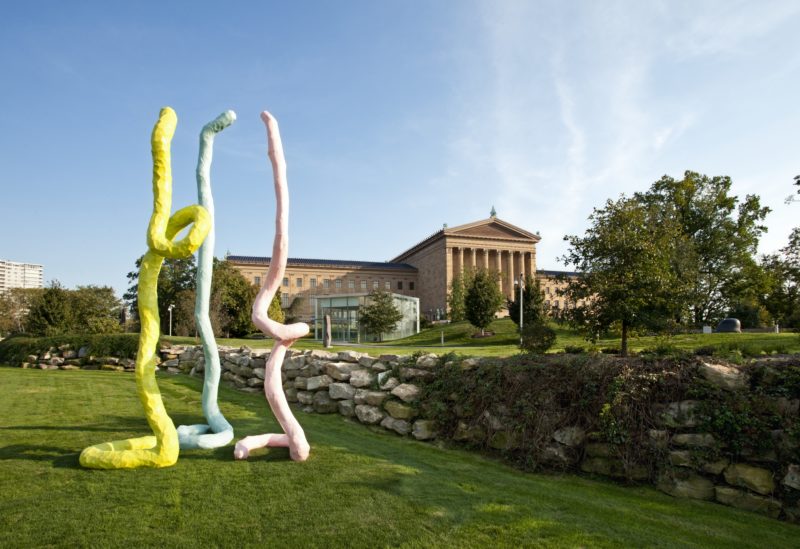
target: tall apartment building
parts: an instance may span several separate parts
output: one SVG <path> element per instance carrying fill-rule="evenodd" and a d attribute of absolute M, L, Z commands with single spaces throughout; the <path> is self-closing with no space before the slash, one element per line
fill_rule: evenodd
<path fill-rule="evenodd" d="M 12 288 L 43 288 L 43 266 L 38 264 L 22 263 L 5 260 L 0 260 L 0 294 Z"/>

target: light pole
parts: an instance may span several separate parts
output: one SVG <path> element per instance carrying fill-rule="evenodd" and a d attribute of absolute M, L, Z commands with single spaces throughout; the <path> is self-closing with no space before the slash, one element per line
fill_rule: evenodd
<path fill-rule="evenodd" d="M 168 307 L 169 317 L 169 336 L 172 336 L 172 312 L 174 308 L 174 304 L 170 304 Z"/>
<path fill-rule="evenodd" d="M 523 276 L 520 272 L 519 279 L 514 284 L 519 286 L 519 318 L 520 340 L 520 347 L 522 347 L 523 341 L 522 330 L 523 332 L 523 314 L 524 306 L 523 297 L 524 281 Z"/>

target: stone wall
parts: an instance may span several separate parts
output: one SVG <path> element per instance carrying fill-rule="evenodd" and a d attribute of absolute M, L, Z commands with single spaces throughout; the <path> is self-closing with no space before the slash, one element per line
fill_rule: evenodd
<path fill-rule="evenodd" d="M 655 470 L 626 462 L 615 446 L 577 424 L 558 427 L 538 458 L 556 468 L 656 484 L 657 489 L 674 496 L 711 501 L 800 523 L 800 462 L 796 436 L 778 428 L 767 434 L 774 441 L 773 450 L 740 453 L 734 461 L 714 449 L 725 448 L 725 442 L 702 430 L 696 411 L 704 404 L 696 399 L 657 404 L 655 427 L 648 432 L 649 442 L 660 457 Z M 372 425 L 420 440 L 437 439 L 435 417 L 426 417 L 425 411 L 434 409 L 420 400 L 426 381 L 435 377 L 441 361 L 437 355 L 407 356 L 386 354 L 375 357 L 352 351 L 332 352 L 319 350 L 289 352 L 281 368 L 286 398 L 309 413 L 338 414 L 367 425 Z M 220 347 L 223 381 L 245 392 L 261 393 L 269 351 Z M 30 357 L 21 366 L 45 369 L 93 369 L 133 371 L 133 360 L 89 356 L 86 349 L 73 350 L 64 345 Z M 483 411 L 480 422 L 462 421 L 449 439 L 460 442 L 489 441 L 487 446 L 505 452 L 520 447 L 514 433 L 505 428 L 509 418 Z M 734 365 L 709 363 L 698 360 L 696 375 L 705 383 L 726 391 L 748 391 L 750 382 L 746 369 Z M 201 346 L 161 348 L 159 370 L 166 373 L 202 376 L 205 365 Z M 791 396 L 769 398 L 770 413 L 789 425 L 798 423 L 800 400 Z M 460 359 L 459 368 L 469 369 L 481 364 L 481 358 Z"/>

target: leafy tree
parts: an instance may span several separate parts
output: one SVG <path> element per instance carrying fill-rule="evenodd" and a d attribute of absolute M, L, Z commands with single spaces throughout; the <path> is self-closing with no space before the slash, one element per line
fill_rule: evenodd
<path fill-rule="evenodd" d="M 587 331 L 590 338 L 595 337 L 617 323 L 621 326 L 621 353 L 626 356 L 629 330 L 634 327 L 649 327 L 660 326 L 678 314 L 684 301 L 682 283 L 677 276 L 673 260 L 681 246 L 682 235 L 669 210 L 663 211 L 659 205 L 642 203 L 639 199 L 622 197 L 616 201 L 608 200 L 603 209 L 595 209 L 589 219 L 591 223 L 584 236 L 565 236 L 571 247 L 561 261 L 568 265 L 573 265 L 583 275 L 570 280 L 562 293 L 574 303 L 584 303 L 566 311 L 572 324 Z"/>
<path fill-rule="evenodd" d="M 165 259 L 158 278 L 158 310 L 160 318 L 160 326 L 162 333 L 168 333 L 169 327 L 169 318 L 168 307 L 172 304 L 177 306 L 178 295 L 185 290 L 193 290 L 195 286 L 196 268 L 194 255 L 183 259 Z M 134 262 L 137 269 L 128 273 L 127 277 L 131 285 L 122 297 L 129 305 L 134 316 L 138 321 L 138 279 L 142 256 Z M 173 323 L 186 322 L 192 322 L 191 316 L 187 319 L 179 317 L 173 309 Z"/>
<path fill-rule="evenodd" d="M 281 303 L 281 293 L 282 292 L 278 291 L 273 298 L 268 309 L 268 314 L 269 318 L 278 322 L 283 323 L 285 322 L 285 314 L 282 308 Z"/>
<path fill-rule="evenodd" d="M 466 319 L 465 305 L 465 301 L 466 292 L 472 282 L 474 274 L 471 269 L 462 270 L 460 274 L 455 276 L 451 282 L 450 291 L 447 298 L 448 306 L 448 318 L 453 322 L 462 321 Z"/>
<path fill-rule="evenodd" d="M 252 311 L 252 306 L 258 291 L 244 276 L 227 261 L 215 259 L 212 284 L 211 309 L 215 308 L 219 323 L 219 330 L 227 337 L 242 337 L 257 330 L 251 321 Z"/>
<path fill-rule="evenodd" d="M 523 300 L 523 325 L 532 325 L 538 322 L 543 322 L 547 317 L 548 313 L 548 309 L 545 303 L 545 297 L 539 280 L 534 278 L 530 274 L 526 274 L 524 279 Z M 519 289 L 517 288 L 514 293 L 514 299 L 508 299 L 507 302 L 508 313 L 513 322 L 519 326 L 520 315 L 519 306 Z"/>
<path fill-rule="evenodd" d="M 782 249 L 780 254 L 767 255 L 762 258 L 761 265 L 764 270 L 767 281 L 765 290 L 760 297 L 760 302 L 766 309 L 776 324 L 795 328 L 800 327 L 800 228 L 795 228 L 790 236 L 788 245 Z"/>
<path fill-rule="evenodd" d="M 74 290 L 69 292 L 69 300 L 72 311 L 72 332 L 96 334 L 121 332 L 120 315 L 121 301 L 115 296 L 113 288 L 106 286 L 90 286 L 79 286 Z"/>
<path fill-rule="evenodd" d="M 393 299 L 390 293 L 379 290 L 375 290 L 368 295 L 368 304 L 362 305 L 359 309 L 359 324 L 369 333 L 377 335 L 379 341 L 382 341 L 383 334 L 391 332 L 402 318 L 402 314 L 393 303 Z"/>
<path fill-rule="evenodd" d="M 481 330 L 481 335 L 485 335 L 485 330 L 494 319 L 496 314 L 504 304 L 504 297 L 500 290 L 498 283 L 498 276 L 496 272 L 481 269 L 474 273 L 470 284 L 467 288 L 464 300 L 466 318 L 472 325 Z"/>
<path fill-rule="evenodd" d="M 543 354 L 555 343 L 557 336 L 555 331 L 551 328 L 542 320 L 538 320 L 529 324 L 525 322 L 522 332 L 522 341 L 521 346 L 523 350 L 532 353 Z"/>
<path fill-rule="evenodd" d="M 26 330 L 27 317 L 32 303 L 38 300 L 43 289 L 37 288 L 11 288 L 0 295 L 0 335 L 5 336 L 12 333 L 22 333 Z"/>
<path fill-rule="evenodd" d="M 731 179 L 726 176 L 711 177 L 686 170 L 683 179 L 679 180 L 666 176 L 655 182 L 647 192 L 635 195 L 636 199 L 643 203 L 670 213 L 680 228 L 682 249 L 677 250 L 674 265 L 681 279 L 690 282 L 687 309 L 693 324 L 705 324 L 718 320 L 731 305 L 741 299 L 743 286 L 738 282 L 743 271 L 756 265 L 754 256 L 760 236 L 766 229 L 762 222 L 770 209 L 762 206 L 757 195 L 747 195 L 741 203 L 737 197 L 731 194 Z"/>
<path fill-rule="evenodd" d="M 69 333 L 74 325 L 73 313 L 70 303 L 69 292 L 57 280 L 48 285 L 31 304 L 26 323 L 26 331 L 35 336 L 54 336 Z"/>

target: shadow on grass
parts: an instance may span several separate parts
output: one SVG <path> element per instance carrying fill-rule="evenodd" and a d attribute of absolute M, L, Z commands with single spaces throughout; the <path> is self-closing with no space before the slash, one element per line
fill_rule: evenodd
<path fill-rule="evenodd" d="M 0 448 L 0 460 L 51 461 L 54 467 L 80 469 L 79 458 L 79 454 L 69 449 L 58 447 L 42 445 L 22 444 L 14 444 Z"/>

